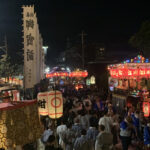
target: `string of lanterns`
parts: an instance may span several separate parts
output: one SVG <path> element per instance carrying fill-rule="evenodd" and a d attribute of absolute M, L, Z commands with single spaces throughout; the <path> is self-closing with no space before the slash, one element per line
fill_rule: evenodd
<path fill-rule="evenodd" d="M 46 74 L 46 78 L 59 77 L 84 77 L 84 78 L 88 76 L 88 72 L 86 71 L 76 71 L 72 72 L 69 72 L 71 73 L 65 72 L 58 72 L 48 73 Z"/>
<path fill-rule="evenodd" d="M 150 78 L 150 66 L 149 59 L 146 59 L 140 55 L 139 55 L 133 59 L 124 61 L 123 63 L 119 64 L 110 65 L 109 64 L 108 69 L 110 73 L 111 77 L 116 78 L 135 78 L 133 79 L 138 78 L 144 78 L 142 77 Z"/>

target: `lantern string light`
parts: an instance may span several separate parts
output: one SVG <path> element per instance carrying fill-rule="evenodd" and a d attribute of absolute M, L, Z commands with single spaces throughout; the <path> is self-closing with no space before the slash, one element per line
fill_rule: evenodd
<path fill-rule="evenodd" d="M 145 78 L 150 78 L 150 66 L 149 59 L 145 59 L 143 56 L 139 55 L 133 59 L 128 59 L 125 61 L 124 61 L 120 64 L 109 65 L 108 68 L 109 71 L 111 76 L 114 78 L 122 78 L 120 79 L 127 78 L 132 78 L 136 79 L 137 77 L 140 78 L 147 77 Z"/>
<path fill-rule="evenodd" d="M 88 76 L 88 72 L 86 71 L 75 71 L 73 72 L 69 72 L 71 73 L 65 72 L 58 72 L 50 73 L 46 74 L 46 78 L 60 77 L 69 77 L 67 76 L 72 77 L 84 77 L 84 78 Z"/>

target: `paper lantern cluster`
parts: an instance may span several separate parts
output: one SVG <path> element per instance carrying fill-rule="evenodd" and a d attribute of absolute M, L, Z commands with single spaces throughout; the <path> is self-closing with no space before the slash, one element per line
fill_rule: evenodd
<path fill-rule="evenodd" d="M 139 55 L 133 59 L 124 61 L 123 63 L 119 64 L 109 65 L 108 68 L 109 72 L 111 76 L 111 77 L 116 78 L 122 78 L 120 79 L 129 78 L 135 78 L 133 79 L 140 78 L 150 78 L 150 66 L 149 59 L 146 59 L 140 55 Z"/>
<path fill-rule="evenodd" d="M 38 98 L 39 114 L 42 115 L 49 115 L 50 118 L 55 119 L 60 118 L 63 114 L 63 102 L 62 93 L 59 91 L 51 91 L 47 92 L 44 92 L 38 93 Z"/>
<path fill-rule="evenodd" d="M 86 71 L 75 71 L 73 72 L 69 72 L 71 73 L 65 72 L 55 72 L 46 74 L 46 78 L 60 77 L 67 77 L 67 76 L 72 78 L 73 77 L 83 77 L 84 78 L 88 76 L 88 72 Z"/>

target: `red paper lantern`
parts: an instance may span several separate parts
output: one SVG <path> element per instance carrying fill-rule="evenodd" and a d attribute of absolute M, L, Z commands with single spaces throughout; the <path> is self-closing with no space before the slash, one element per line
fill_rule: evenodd
<path fill-rule="evenodd" d="M 71 77 L 87 77 L 88 76 L 88 72 L 86 71 L 75 71 L 77 72 L 72 72 L 68 75 Z"/>
<path fill-rule="evenodd" d="M 144 115 L 145 117 L 149 117 L 149 113 L 150 109 L 149 106 L 150 108 L 149 102 L 143 102 L 143 109 Z"/>
<path fill-rule="evenodd" d="M 46 78 L 59 77 L 65 77 L 70 75 L 66 72 L 54 72 L 56 73 L 52 73 L 46 74 Z"/>
<path fill-rule="evenodd" d="M 116 78 L 134 78 L 138 77 L 141 78 L 146 77 L 144 78 L 150 77 L 150 69 L 110 69 L 110 73 L 111 77 Z"/>

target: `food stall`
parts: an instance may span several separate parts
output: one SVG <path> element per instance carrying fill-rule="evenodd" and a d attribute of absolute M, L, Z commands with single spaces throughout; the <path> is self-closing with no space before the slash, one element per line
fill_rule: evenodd
<path fill-rule="evenodd" d="M 139 55 L 133 59 L 129 59 L 121 63 L 117 64 L 113 64 L 108 66 L 108 70 L 110 74 L 109 81 L 109 90 L 112 94 L 112 100 L 114 104 L 115 105 L 120 108 L 122 109 L 123 108 L 126 106 L 132 106 L 139 107 L 139 105 L 143 103 L 143 101 L 147 101 L 149 96 L 150 86 L 150 82 L 149 77 L 150 79 L 150 64 L 149 59 L 145 59 L 143 56 Z"/>
<path fill-rule="evenodd" d="M 40 137 L 42 133 L 42 129 L 40 124 L 38 110 L 38 105 L 36 100 L 32 100 L 28 101 L 17 102 L 5 103 L 0 103 L 0 148 L 8 149 L 10 148 L 14 148 L 19 145 L 22 146 L 26 144 L 31 143 L 35 141 Z"/>

